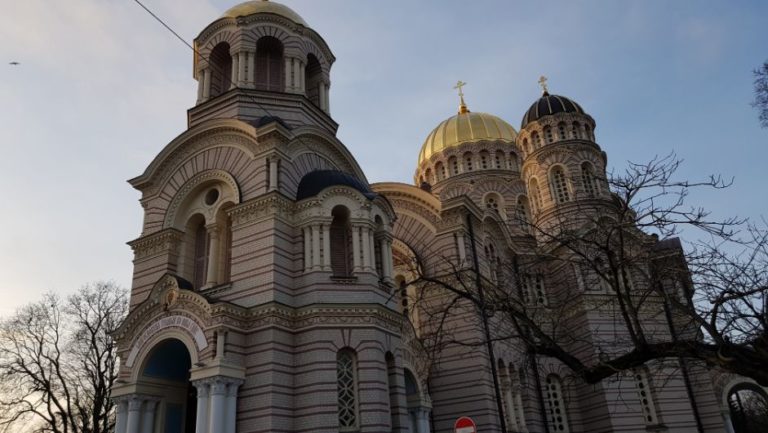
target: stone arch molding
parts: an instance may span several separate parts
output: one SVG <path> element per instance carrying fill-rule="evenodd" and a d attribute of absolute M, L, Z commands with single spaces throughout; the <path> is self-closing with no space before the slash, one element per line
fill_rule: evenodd
<path fill-rule="evenodd" d="M 760 386 L 757 382 L 750 378 L 738 376 L 740 377 L 734 377 L 723 386 L 720 398 L 721 398 L 721 407 L 728 408 L 728 397 L 732 390 L 737 387 L 745 387 L 759 393 L 768 401 L 768 389 Z"/>
<path fill-rule="evenodd" d="M 168 207 L 163 224 L 163 229 L 174 227 L 179 223 L 177 220 L 179 210 L 181 206 L 191 194 L 194 191 L 199 187 L 207 183 L 220 183 L 226 185 L 229 189 L 235 205 L 239 204 L 241 200 L 241 192 L 238 184 L 234 177 L 227 172 L 222 170 L 214 169 L 199 173 L 190 179 L 179 189 Z"/>
<path fill-rule="evenodd" d="M 183 342 L 189 347 L 191 342 L 196 350 L 190 350 L 190 354 L 195 362 L 198 353 L 207 348 L 208 344 L 203 330 L 197 322 L 189 317 L 181 315 L 171 315 L 158 318 L 146 326 L 140 335 L 133 343 L 127 355 L 125 365 L 130 368 L 134 366 L 137 360 L 143 359 L 147 355 L 148 349 L 154 346 L 154 344 L 168 338 L 177 338 Z"/>

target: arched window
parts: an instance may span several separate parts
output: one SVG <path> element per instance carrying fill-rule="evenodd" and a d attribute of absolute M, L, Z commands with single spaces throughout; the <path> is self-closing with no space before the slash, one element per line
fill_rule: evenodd
<path fill-rule="evenodd" d="M 503 152 L 498 150 L 495 154 L 495 168 L 498 169 L 502 169 L 506 168 L 505 160 L 505 156 Z"/>
<path fill-rule="evenodd" d="M 564 140 L 568 139 L 566 130 L 566 126 L 565 123 L 559 123 L 558 126 L 558 130 L 559 140 Z"/>
<path fill-rule="evenodd" d="M 527 273 L 522 276 L 523 290 L 523 301 L 528 304 L 533 305 L 541 305 L 545 306 L 548 305 L 543 274 L 539 273 L 531 274 L 532 273 Z"/>
<path fill-rule="evenodd" d="M 445 179 L 445 173 L 444 166 L 442 162 L 438 162 L 435 166 L 435 172 L 437 177 L 437 181 L 441 181 L 441 180 Z"/>
<path fill-rule="evenodd" d="M 546 143 L 549 144 L 553 142 L 554 140 L 553 132 L 551 127 L 549 126 L 545 126 L 544 128 L 544 132 Z"/>
<path fill-rule="evenodd" d="M 460 171 L 459 167 L 459 163 L 458 159 L 454 156 L 451 156 L 448 160 L 449 168 L 450 166 L 451 175 L 458 175 Z"/>
<path fill-rule="evenodd" d="M 309 100 L 319 107 L 321 106 L 320 94 L 321 90 L 319 86 L 323 85 L 322 80 L 322 68 L 317 58 L 313 54 L 309 54 L 307 58 L 307 64 L 305 70 L 305 75 L 306 95 Z"/>
<path fill-rule="evenodd" d="M 595 178 L 594 171 L 592 164 L 588 162 L 584 162 L 581 166 L 582 183 L 585 191 L 586 195 L 593 198 L 598 195 L 598 186 Z"/>
<path fill-rule="evenodd" d="M 340 431 L 356 431 L 358 427 L 357 392 L 357 377 L 356 358 L 354 352 L 348 349 L 345 349 L 338 352 L 337 357 L 337 379 L 338 401 L 338 415 Z"/>
<path fill-rule="evenodd" d="M 255 80 L 256 88 L 260 90 L 275 91 L 283 91 L 283 70 L 284 66 L 283 55 L 283 44 L 277 39 L 270 36 L 266 36 L 261 38 L 257 41 L 255 73 Z"/>
<path fill-rule="evenodd" d="M 192 281 L 195 289 L 200 289 L 205 286 L 207 279 L 207 271 L 209 259 L 209 238 L 205 224 L 204 218 L 198 214 L 191 219 L 187 226 L 188 232 L 192 234 L 193 241 L 191 246 L 192 256 Z"/>
<path fill-rule="evenodd" d="M 565 173 L 561 166 L 554 166 L 550 173 L 550 180 L 552 195 L 556 203 L 564 203 L 570 201 L 570 194 Z"/>
<path fill-rule="evenodd" d="M 527 228 L 531 221 L 530 216 L 530 211 L 529 207 L 528 198 L 524 195 L 520 195 L 522 196 L 518 197 L 516 209 L 516 214 L 519 224 L 524 227 Z"/>
<path fill-rule="evenodd" d="M 634 370 L 634 381 L 639 400 L 643 411 L 644 420 L 647 425 L 654 425 L 659 424 L 650 381 L 647 369 L 643 367 Z"/>
<path fill-rule="evenodd" d="M 484 152 L 480 152 L 480 161 L 481 169 L 485 170 L 489 168 L 489 156 L 488 152 L 482 151 Z"/>
<path fill-rule="evenodd" d="M 534 131 L 531 135 L 531 139 L 533 144 L 534 150 L 539 149 L 541 146 L 541 140 L 539 135 L 538 132 Z"/>
<path fill-rule="evenodd" d="M 232 58 L 230 52 L 230 45 L 225 42 L 221 42 L 214 47 L 210 54 L 209 61 L 211 67 L 210 96 L 213 97 L 220 95 L 229 90 L 232 84 L 231 80 L 232 70 Z"/>
<path fill-rule="evenodd" d="M 554 432 L 565 433 L 570 432 L 567 416 L 567 412 L 562 391 L 562 382 L 559 376 L 551 373 L 546 379 L 548 411 L 547 415 L 549 425 Z"/>
<path fill-rule="evenodd" d="M 529 181 L 529 192 L 532 202 L 534 212 L 540 212 L 542 205 L 542 200 L 540 188 L 537 180 L 538 179 L 534 178 Z"/>
<path fill-rule="evenodd" d="M 592 140 L 591 131 L 590 125 L 586 124 L 584 126 L 585 139 L 590 140 Z"/>
<path fill-rule="evenodd" d="M 333 219 L 330 228 L 331 267 L 332 271 L 334 277 L 347 277 L 351 276 L 351 228 L 349 219 L 350 215 L 349 211 L 346 207 L 340 206 L 336 206 L 332 211 L 332 215 Z"/>
<path fill-rule="evenodd" d="M 577 122 L 573 122 L 572 127 L 572 137 L 575 139 L 581 139 L 582 137 L 582 132 L 580 124 Z"/>
<path fill-rule="evenodd" d="M 473 158 L 471 153 L 468 152 L 464 154 L 464 166 L 465 172 L 472 171 L 473 169 Z"/>
<path fill-rule="evenodd" d="M 519 170 L 518 167 L 518 158 L 516 153 L 513 152 L 509 154 L 508 164 L 508 168 L 511 170 Z"/>
<path fill-rule="evenodd" d="M 515 418 L 512 424 L 517 431 L 527 431 L 526 426 L 524 408 L 522 401 L 522 387 L 517 372 L 511 362 L 508 367 L 508 375 L 510 382 L 512 397 L 512 410 L 511 412 Z"/>

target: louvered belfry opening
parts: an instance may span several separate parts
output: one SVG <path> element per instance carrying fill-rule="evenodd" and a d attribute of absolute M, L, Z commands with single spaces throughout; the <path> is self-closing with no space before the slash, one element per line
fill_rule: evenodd
<path fill-rule="evenodd" d="M 256 58 L 256 75 L 255 73 L 256 88 L 260 90 L 275 91 L 283 91 L 283 70 L 284 66 L 283 55 L 283 45 L 277 38 L 266 36 L 259 39 L 257 43 Z"/>
<path fill-rule="evenodd" d="M 209 61 L 211 65 L 211 74 L 210 93 L 211 97 L 217 96 L 226 92 L 231 87 L 232 63 L 232 58 L 230 52 L 230 45 L 225 42 L 221 42 L 211 51 Z"/>
<path fill-rule="evenodd" d="M 352 250 L 351 243 L 351 236 L 350 213 L 346 207 L 342 206 L 335 206 L 332 211 L 333 218 L 330 229 L 331 266 L 334 277 L 347 277 L 351 276 L 351 254 Z"/>
<path fill-rule="evenodd" d="M 320 106 L 320 86 L 322 79 L 322 68 L 317 58 L 313 54 L 309 54 L 307 58 L 307 65 L 305 71 L 306 95 L 315 105 Z"/>

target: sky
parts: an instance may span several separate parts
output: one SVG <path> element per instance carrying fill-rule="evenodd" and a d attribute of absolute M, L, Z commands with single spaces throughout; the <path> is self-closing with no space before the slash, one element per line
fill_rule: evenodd
<path fill-rule="evenodd" d="M 526 109 L 540 96 L 539 75 L 548 76 L 550 92 L 574 98 L 597 121 L 596 140 L 608 154 L 610 168 L 620 171 L 628 161 L 642 162 L 674 151 L 684 162 L 679 178 L 699 179 L 713 173 L 735 181 L 729 190 L 692 194 L 690 202 L 708 207 L 716 217 L 736 215 L 757 219 L 768 216 L 765 163 L 768 158 L 768 129 L 761 129 L 752 106 L 752 71 L 768 59 L 768 1 L 584 1 L 438 0 L 282 0 L 324 37 L 338 59 L 331 70 L 331 113 L 340 126 L 338 136 L 352 152 L 371 181 L 411 182 L 419 150 L 432 128 L 457 112 L 458 98 L 453 86 L 459 79 L 468 83 L 464 90 L 470 110 L 496 114 L 517 128 Z M 89 282 L 109 279 L 129 288 L 132 271 L 132 253 L 126 243 L 139 235 L 142 215 L 138 193 L 125 181 L 138 175 L 167 143 L 186 129 L 186 110 L 195 104 L 197 85 L 192 76 L 192 52 L 131 0 L 0 0 L 0 139 L 0 315 L 4 315 L 50 291 L 66 294 Z M 226 0 L 142 0 L 188 42 L 236 2 Z"/>

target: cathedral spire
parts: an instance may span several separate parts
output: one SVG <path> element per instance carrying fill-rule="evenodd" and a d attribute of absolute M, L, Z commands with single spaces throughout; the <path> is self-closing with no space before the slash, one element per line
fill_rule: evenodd
<path fill-rule="evenodd" d="M 462 81 L 460 79 L 454 87 L 454 89 L 458 89 L 458 93 L 460 98 L 460 104 L 458 113 L 460 114 L 464 114 L 469 112 L 468 108 L 464 100 L 463 87 L 468 83 L 466 83 Z"/>

